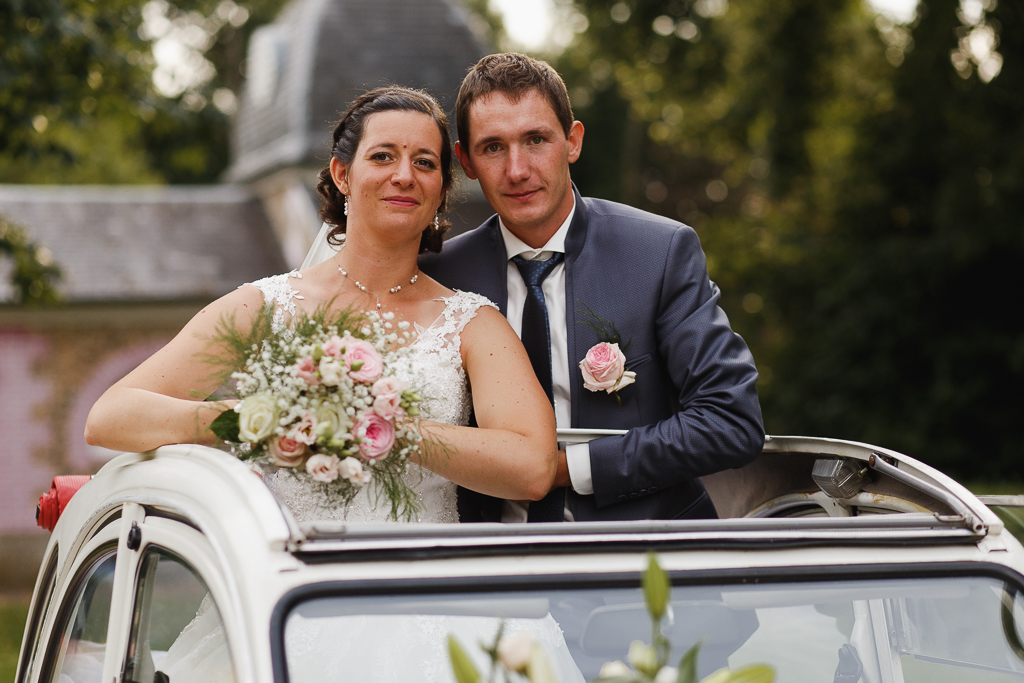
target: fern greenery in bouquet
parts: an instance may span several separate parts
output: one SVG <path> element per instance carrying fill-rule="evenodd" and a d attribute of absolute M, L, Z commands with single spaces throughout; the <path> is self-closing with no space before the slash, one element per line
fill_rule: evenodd
<path fill-rule="evenodd" d="M 268 471 L 284 470 L 324 493 L 331 505 L 348 506 L 361 489 L 368 487 L 376 505 L 390 504 L 392 518 L 412 519 L 418 510 L 418 498 L 403 478 L 410 457 L 421 452 L 422 441 L 418 423 L 420 395 L 399 376 L 408 365 L 409 324 L 395 321 L 393 313 L 343 311 L 331 313 L 324 306 L 311 315 L 297 313 L 291 326 L 274 332 L 272 305 L 266 307 L 257 315 L 250 333 L 241 333 L 232 321 L 222 321 L 214 342 L 223 354 L 211 354 L 207 361 L 234 370 L 230 374 L 238 404 L 217 416 L 210 428 L 241 459 L 254 461 Z"/>

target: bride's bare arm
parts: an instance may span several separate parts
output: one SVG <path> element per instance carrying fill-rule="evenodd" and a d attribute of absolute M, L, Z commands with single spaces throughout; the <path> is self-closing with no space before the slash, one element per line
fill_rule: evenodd
<path fill-rule="evenodd" d="M 92 408 L 86 422 L 85 439 L 90 444 L 116 450 L 139 452 L 174 443 L 213 443 L 215 439 L 208 426 L 225 408 L 226 404 L 202 401 L 217 388 L 215 367 L 201 361 L 202 355 L 215 350 L 209 346 L 221 321 L 233 318 L 237 326 L 251 325 L 253 317 L 263 305 L 263 295 L 254 287 L 243 287 L 210 304 L 201 311 L 165 346 L 105 392 Z"/>
<path fill-rule="evenodd" d="M 553 409 L 536 378 L 528 357 L 520 341 L 501 314 L 489 307 L 482 307 L 462 333 L 462 355 L 472 390 L 473 405 L 479 428 L 459 427 L 424 421 L 423 430 L 425 438 L 444 444 L 441 449 L 428 449 L 423 465 L 461 486 L 496 497 L 519 500 L 539 500 L 549 492 L 554 480 L 557 458 L 557 447 Z"/>

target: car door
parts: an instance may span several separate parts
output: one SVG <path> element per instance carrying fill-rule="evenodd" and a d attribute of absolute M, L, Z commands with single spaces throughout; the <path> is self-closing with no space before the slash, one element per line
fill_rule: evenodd
<path fill-rule="evenodd" d="M 203 534 L 181 518 L 127 502 L 120 511 L 107 512 L 108 519 L 87 540 L 76 539 L 74 552 L 48 577 L 44 574 L 36 591 L 30 620 L 37 623 L 23 644 L 18 683 L 89 683 L 112 680 L 116 683 L 160 683 L 171 679 L 168 669 L 181 673 L 176 680 L 188 680 L 199 676 L 212 682 L 246 680 L 248 667 L 236 671 L 229 641 L 233 638 L 244 644 L 242 624 L 233 611 L 230 625 L 225 624 L 221 605 L 234 604 L 231 587 L 224 581 L 213 549 Z M 196 657 L 198 640 L 204 640 L 206 658 Z M 55 546 L 46 562 L 55 565 L 57 550 Z"/>

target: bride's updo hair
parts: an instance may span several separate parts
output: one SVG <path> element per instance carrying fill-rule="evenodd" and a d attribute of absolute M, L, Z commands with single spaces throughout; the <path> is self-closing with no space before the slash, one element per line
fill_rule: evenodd
<path fill-rule="evenodd" d="M 373 114 L 390 111 L 411 111 L 423 113 L 431 117 L 436 124 L 441 136 L 440 168 L 442 173 L 442 201 L 438 210 L 439 226 L 436 230 L 432 220 L 422 234 L 419 253 L 440 252 L 444 235 L 452 225 L 445 215 L 453 179 L 452 168 L 452 149 L 446 116 L 432 96 L 421 90 L 396 86 L 387 86 L 371 90 L 358 97 L 335 125 L 333 133 L 332 157 L 350 167 L 362 137 L 367 117 Z M 319 214 L 322 221 L 332 226 L 327 239 L 331 245 L 338 246 L 343 243 L 347 220 L 344 211 L 345 198 L 334 184 L 329 165 L 319 172 L 318 192 L 321 196 Z"/>

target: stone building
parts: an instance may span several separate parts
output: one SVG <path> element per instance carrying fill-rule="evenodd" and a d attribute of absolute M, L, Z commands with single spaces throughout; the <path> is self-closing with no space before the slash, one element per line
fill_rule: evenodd
<path fill-rule="evenodd" d="M 355 95 L 373 86 L 390 83 L 423 87 L 435 94 L 450 114 L 460 79 L 484 51 L 456 0 L 293 0 L 274 23 L 256 30 L 249 48 L 247 77 L 233 125 L 231 162 L 222 184 L 207 186 L 0 186 L 0 214 L 29 229 L 31 239 L 48 247 L 63 270 L 61 306 L 33 311 L 11 305 L 13 290 L 7 283 L 8 264 L 0 262 L 0 423 L 5 477 L 0 478 L 0 588 L 31 586 L 48 534 L 34 525 L 35 503 L 56 474 L 92 473 L 115 453 L 86 445 L 82 436 L 86 415 L 99 394 L 168 341 L 202 306 L 244 283 L 298 266 L 319 228 L 315 197 L 316 172 L 327 162 L 331 126 Z M 463 181 L 464 201 L 454 209 L 454 233 L 477 225 L 491 213 L 479 190 Z"/>

